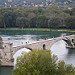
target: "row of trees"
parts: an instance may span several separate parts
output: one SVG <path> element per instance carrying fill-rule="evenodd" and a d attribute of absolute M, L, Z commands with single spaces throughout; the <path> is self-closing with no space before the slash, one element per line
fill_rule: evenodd
<path fill-rule="evenodd" d="M 58 60 L 57 56 L 53 55 L 51 55 L 51 51 L 49 51 L 51 50 L 47 51 L 43 50 L 45 51 L 41 50 L 32 50 L 32 51 L 28 53 L 23 53 L 19 58 L 18 56 L 16 67 L 13 71 L 13 75 L 75 75 L 75 68 L 71 65 L 64 64 L 66 63 L 63 61 L 59 61 L 57 64 L 57 58 Z"/>
<path fill-rule="evenodd" d="M 45 8 L 26 8 L 16 7 L 12 7 L 10 8 L 0 8 L 0 28 L 16 27 L 23 28 L 67 28 L 71 29 L 75 28 L 75 8 L 70 9 L 72 10 L 67 10 L 69 9 L 64 10 L 60 8 L 51 7 Z"/>

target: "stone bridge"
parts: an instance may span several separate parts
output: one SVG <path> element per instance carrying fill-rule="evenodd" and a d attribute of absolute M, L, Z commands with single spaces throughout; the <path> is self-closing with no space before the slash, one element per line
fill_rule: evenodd
<path fill-rule="evenodd" d="M 22 48 L 27 48 L 31 50 L 34 49 L 38 49 L 49 50 L 55 42 L 59 41 L 60 40 L 64 40 L 66 43 L 66 47 L 71 48 L 75 48 L 75 35 L 70 35 L 68 36 L 58 37 L 44 40 L 38 41 L 37 41 L 34 43 L 30 43 L 23 45 L 24 44 L 17 46 L 13 47 L 13 44 L 11 43 L 2 43 L 4 42 L 0 41 L 0 58 L 4 59 L 8 61 L 13 59 L 13 55 L 19 50 Z M 2 40 L 2 39 L 1 38 L 1 40 Z"/>
<path fill-rule="evenodd" d="M 49 50 L 55 42 L 59 41 L 60 40 L 64 40 L 66 43 L 68 48 L 69 46 L 70 48 L 73 47 L 71 48 L 75 47 L 74 43 L 72 42 L 74 38 L 75 40 L 75 35 L 68 35 L 70 36 L 58 37 L 49 39 L 38 41 L 37 41 L 34 43 L 30 43 L 23 45 L 21 45 L 13 47 L 13 54 L 15 54 L 19 49 L 23 48 L 27 48 L 31 50 L 34 49 L 38 49 Z"/>

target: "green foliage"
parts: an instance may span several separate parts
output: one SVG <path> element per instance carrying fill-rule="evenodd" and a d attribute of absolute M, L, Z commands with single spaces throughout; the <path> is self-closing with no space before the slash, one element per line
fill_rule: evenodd
<path fill-rule="evenodd" d="M 72 65 L 68 64 L 68 65 L 64 63 L 66 62 L 62 61 L 59 61 L 58 64 L 58 75 L 74 75 L 75 73 L 75 69 Z"/>
<path fill-rule="evenodd" d="M 0 61 L 0 67 L 1 65 L 1 59 Z"/>
<path fill-rule="evenodd" d="M 29 8 L 15 7 L 11 7 L 9 8 L 0 8 L 0 28 L 10 28 L 11 26 L 11 28 L 15 27 L 22 28 L 60 28 L 61 27 L 62 28 L 67 27 L 65 28 L 71 29 L 75 28 L 74 24 L 75 24 L 74 22 L 75 18 L 74 20 L 75 16 L 75 8 L 74 8 L 70 10 L 67 9 L 65 10 L 61 8 L 52 7 L 42 8 Z"/>
<path fill-rule="evenodd" d="M 65 20 L 66 24 L 66 28 L 75 29 L 75 16 L 69 16 L 71 17 L 67 17 Z"/>
<path fill-rule="evenodd" d="M 55 55 L 51 56 L 51 52 L 50 51 L 46 51 L 38 50 L 40 51 L 36 50 L 34 50 L 28 53 L 23 53 L 21 57 L 18 57 L 17 61 L 16 68 L 17 69 L 13 70 L 13 75 L 48 75 L 53 71 L 54 71 L 53 75 L 56 71 L 56 63 L 55 62 L 57 61 L 57 57 Z"/>
<path fill-rule="evenodd" d="M 41 28 L 47 28 L 48 24 L 46 23 L 48 23 L 47 20 L 48 22 L 47 18 L 43 15 L 39 15 L 37 18 L 37 24 L 38 26 L 36 27 Z"/>
<path fill-rule="evenodd" d="M 27 19 L 24 17 L 18 17 L 16 20 L 16 26 L 21 28 L 28 27 L 27 23 Z"/>
<path fill-rule="evenodd" d="M 17 58 L 17 62 L 16 67 L 13 71 L 13 75 L 67 75 L 71 74 L 74 75 L 75 73 L 75 68 L 73 67 L 71 66 L 73 65 L 66 65 L 64 61 L 59 61 L 57 64 L 57 58 L 58 60 L 57 56 L 53 55 L 51 55 L 51 51 L 49 49 L 48 51 L 44 50 L 32 50 L 31 52 L 27 53 L 22 53 L 22 55 L 21 56 Z"/>
<path fill-rule="evenodd" d="M 59 28 L 61 24 L 61 18 L 56 17 L 52 17 L 54 18 L 51 18 L 48 22 L 49 27 L 52 28 Z"/>

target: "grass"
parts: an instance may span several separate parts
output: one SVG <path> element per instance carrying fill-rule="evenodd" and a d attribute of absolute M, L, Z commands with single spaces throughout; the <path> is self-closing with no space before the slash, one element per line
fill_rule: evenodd
<path fill-rule="evenodd" d="M 25 30 L 38 31 L 53 31 L 66 32 L 75 32 L 75 29 L 56 29 L 44 28 L 0 28 L 0 30 Z"/>

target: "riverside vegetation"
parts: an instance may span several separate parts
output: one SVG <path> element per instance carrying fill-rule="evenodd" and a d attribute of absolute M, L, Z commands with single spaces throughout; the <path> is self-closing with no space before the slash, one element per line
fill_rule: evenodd
<path fill-rule="evenodd" d="M 17 58 L 17 62 L 16 67 L 13 71 L 13 75 L 75 75 L 75 67 L 74 67 L 71 65 L 64 64 L 66 63 L 63 61 L 58 61 L 57 63 L 58 58 L 56 57 L 58 56 L 52 55 L 50 49 L 49 51 L 41 50 L 33 50 L 28 53 L 24 53 L 24 51 L 21 56 Z"/>
<path fill-rule="evenodd" d="M 18 28 L 59 28 L 57 29 L 61 28 L 74 29 L 75 29 L 75 8 L 69 9 L 71 10 L 67 9 L 57 8 L 52 6 L 51 7 L 43 8 L 29 8 L 15 7 L 6 7 L 0 8 L 0 28 L 15 28 L 13 27 Z"/>

